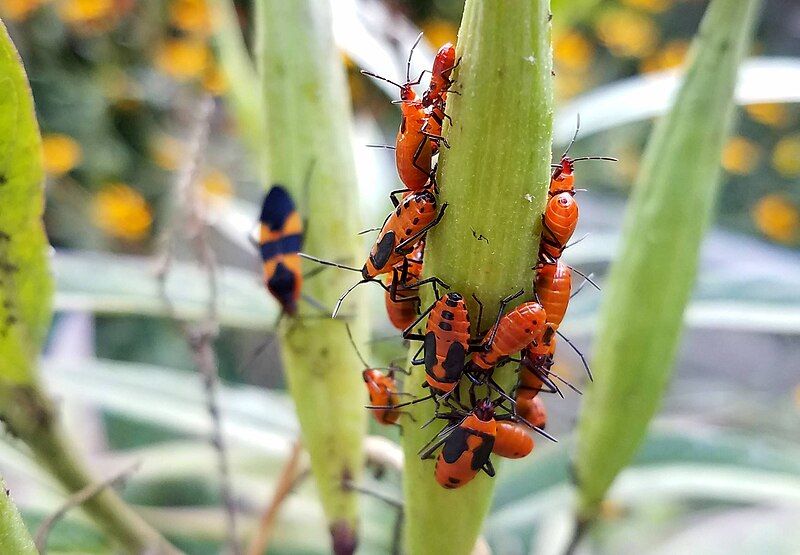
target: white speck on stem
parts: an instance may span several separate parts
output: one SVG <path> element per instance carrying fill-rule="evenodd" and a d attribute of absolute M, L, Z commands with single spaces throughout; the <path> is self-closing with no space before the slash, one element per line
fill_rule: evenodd
<path fill-rule="evenodd" d="M 523 198 L 530 203 L 531 201 L 532 203 L 533 199 L 532 195 L 528 193 L 529 194 L 525 194 Z"/>
<path fill-rule="evenodd" d="M 531 55 L 526 57 L 523 59 L 533 65 L 537 64 L 536 63 L 536 59 L 534 55 Z"/>

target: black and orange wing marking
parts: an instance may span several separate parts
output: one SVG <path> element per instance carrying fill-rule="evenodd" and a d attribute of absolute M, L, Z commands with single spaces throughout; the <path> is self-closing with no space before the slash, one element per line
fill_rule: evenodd
<path fill-rule="evenodd" d="M 260 218 L 259 249 L 263 263 L 264 281 L 269 291 L 279 302 L 285 312 L 291 315 L 295 315 L 302 285 L 302 274 L 299 254 L 303 240 L 303 222 L 289 193 L 281 185 L 274 185 L 264 199 Z"/>

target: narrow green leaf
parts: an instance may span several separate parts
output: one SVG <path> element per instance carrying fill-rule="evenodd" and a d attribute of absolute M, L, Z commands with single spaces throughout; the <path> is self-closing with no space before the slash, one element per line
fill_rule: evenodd
<path fill-rule="evenodd" d="M 426 272 L 442 279 L 471 302 L 473 292 L 485 305 L 485 322 L 494 318 L 500 299 L 523 288 L 530 294 L 538 246 L 541 216 L 548 188 L 553 107 L 552 98 L 549 0 L 499 2 L 466 1 L 457 47 L 461 61 L 455 76 L 460 96 L 449 95 L 447 110 L 454 124 L 444 131 L 452 148 L 443 150 L 440 161 L 440 201 L 450 204 L 442 223 L 430 232 L 425 255 Z M 403 441 L 406 464 L 404 481 L 407 525 L 406 538 L 408 553 L 470 553 L 491 500 L 494 481 L 483 474 L 456 491 L 444 489 L 434 480 L 434 461 L 421 461 L 417 452 L 439 428 L 419 428 L 431 415 L 431 404 L 420 404 L 411 408 L 417 424 L 405 421 Z M 416 367 L 405 388 L 420 397 L 428 393 L 418 385 L 424 382 L 423 369 Z M 510 382 L 513 368 L 509 365 L 495 373 L 500 382 Z M 478 312 L 476 303 L 469 305 L 475 321 Z"/>
<path fill-rule="evenodd" d="M 47 243 L 41 220 L 43 208 L 43 173 L 40 135 L 34 112 L 32 96 L 21 62 L 4 26 L 0 22 L 0 382 L 29 383 L 34 380 L 34 364 L 48 328 L 51 312 L 52 280 L 47 267 Z"/>
<path fill-rule="evenodd" d="M 0 552 L 5 553 L 12 553 L 22 555 L 35 555 L 37 552 L 32 539 L 16 508 L 11 499 L 10 494 L 6 487 L 5 482 L 0 477 Z"/>
<path fill-rule="evenodd" d="M 694 283 L 699 246 L 710 219 L 718 187 L 722 147 L 730 127 L 734 108 L 733 95 L 738 66 L 747 50 L 759 4 L 759 0 L 715 0 L 710 4 L 693 48 L 692 61 L 672 110 L 654 129 L 626 216 L 620 257 L 612 267 L 601 310 L 594 362 L 595 382 L 587 393 L 579 425 L 579 442 L 575 461 L 582 519 L 593 519 L 604 495 L 618 473 L 634 456 L 658 407 L 669 379 L 680 336 L 683 314 Z"/>
<path fill-rule="evenodd" d="M 357 182 L 350 134 L 351 114 L 343 67 L 332 36 L 330 3 L 326 0 L 259 0 L 256 4 L 258 66 L 261 72 L 266 144 L 262 155 L 266 187 L 279 182 L 291 190 L 308 222 L 303 250 L 325 258 L 358 264 L 364 255 L 359 237 Z M 357 495 L 342 488 L 343 479 L 359 479 L 362 465 L 362 443 L 366 428 L 365 394 L 358 358 L 349 345 L 344 323 L 331 320 L 326 312 L 304 304 L 299 318 L 285 318 L 281 327 L 282 349 L 290 392 L 295 402 L 305 445 L 310 454 L 312 468 L 332 532 L 334 552 L 347 554 L 356 548 Z M 358 274 L 329 270 L 324 279 L 306 280 L 303 292 L 331 310 L 340 292 L 360 278 Z M 345 304 L 341 314 L 350 318 L 356 340 L 363 345 L 367 324 L 357 291 Z"/>

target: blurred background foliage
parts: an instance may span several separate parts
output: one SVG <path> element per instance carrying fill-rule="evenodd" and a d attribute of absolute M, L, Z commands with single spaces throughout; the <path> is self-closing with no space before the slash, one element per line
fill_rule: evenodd
<path fill-rule="evenodd" d="M 43 138 L 47 183 L 46 227 L 56 254 L 57 314 L 44 368 L 47 382 L 97 464 L 113 466 L 122 458 L 142 458 L 148 463 L 131 479 L 125 495 L 190 553 L 213 553 L 224 536 L 211 455 L 201 437 L 207 430 L 199 386 L 183 336 L 152 307 L 151 268 L 139 257 L 115 273 L 105 258 L 88 265 L 84 251 L 155 257 L 167 220 L 168 200 L 201 92 L 211 93 L 224 107 L 228 82 L 213 49 L 213 10 L 205 0 L 0 0 L 0 12 L 19 50 L 30 79 Z M 799 537 L 775 532 L 800 515 L 800 388 L 796 362 L 800 356 L 800 186 L 800 107 L 790 102 L 742 106 L 738 125 L 723 154 L 724 176 L 716 225 L 704 252 L 699 285 L 670 398 L 633 470 L 625 474 L 607 507 L 607 520 L 589 540 L 603 552 L 791 553 L 800 546 Z M 209 198 L 244 225 L 213 238 L 221 263 L 238 269 L 221 293 L 236 309 L 216 344 L 224 380 L 223 417 L 233 444 L 235 480 L 247 531 L 253 526 L 297 430 L 289 405 L 280 393 L 284 382 L 269 350 L 252 365 L 249 356 L 262 341 L 274 308 L 260 296 L 257 260 L 245 241 L 261 187 L 231 115 L 217 109 L 201 179 Z M 556 100 L 561 104 L 617 80 L 679 67 L 707 3 L 703 0 L 605 0 L 584 2 L 572 11 L 555 1 Z M 529 460 L 506 464 L 485 535 L 497 553 L 551 552 L 567 522 L 567 454 L 578 401 L 574 396 L 552 406 L 553 431 L 566 439 L 557 447 L 545 446 Z M 651 125 L 640 121 L 579 140 L 573 153 L 618 156 L 619 164 L 585 163 L 577 174 L 587 193 L 580 231 L 593 234 L 570 254 L 571 262 L 602 277 L 613 252 L 619 216 Z M 374 14 L 377 2 L 389 15 L 361 21 L 401 61 L 409 44 L 398 39 L 391 22 L 408 20 L 423 30 L 430 46 L 455 40 L 463 3 L 458 0 L 333 0 L 335 10 Z M 349 72 L 358 144 L 392 141 L 398 113 L 379 89 L 359 76 L 357 63 L 343 51 Z M 27 464 L 14 442 L 0 446 L 0 465 L 32 527 L 57 504 L 60 495 L 50 480 Z M 800 4 L 793 0 L 766 0 L 752 55 L 800 59 Z M 321 552 L 327 538 L 320 511 L 306 485 L 286 506 L 275 547 L 292 552 Z M 391 155 L 362 147 L 357 158 L 367 221 L 377 221 L 386 209 L 383 192 L 394 186 Z M 108 545 L 77 512 L 51 536 L 54 551 L 104 552 Z M 395 510 L 366 498 L 364 528 L 366 550 L 381 551 L 390 537 Z M 583 349 L 589 349 L 596 294 L 584 292 L 576 300 L 565 325 Z M 186 293 L 187 311 L 203 294 L 192 289 L 200 278 L 188 271 L 174 287 Z M 403 353 L 400 342 L 374 342 L 375 365 Z M 556 370 L 580 383 L 582 369 L 568 354 Z M 399 496 L 398 475 L 390 473 L 371 485 Z M 237 13 L 248 37 L 252 5 L 237 1 Z M 391 333 L 384 316 L 376 314 L 375 338 Z M 114 304 L 120 290 L 130 293 L 129 305 Z M 378 69 L 391 76 L 399 71 L 396 66 Z M 102 297 L 97 290 L 105 286 L 115 293 Z"/>

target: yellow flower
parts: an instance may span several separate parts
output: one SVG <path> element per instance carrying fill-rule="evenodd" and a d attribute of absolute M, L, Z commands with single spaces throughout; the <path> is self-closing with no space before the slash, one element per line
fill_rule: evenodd
<path fill-rule="evenodd" d="M 785 124 L 789 116 L 786 105 L 782 103 L 774 103 L 770 104 L 754 104 L 746 106 L 745 109 L 750 118 L 762 124 L 774 127 L 781 127 Z"/>
<path fill-rule="evenodd" d="M 651 18 L 628 10 L 611 10 L 603 13 L 597 21 L 595 28 L 598 38 L 614 55 L 641 58 L 650 55 L 656 47 L 659 39 L 659 29 Z"/>
<path fill-rule="evenodd" d="M 156 165 L 168 171 L 173 171 L 178 168 L 181 160 L 185 153 L 185 145 L 178 139 L 174 137 L 166 135 L 158 135 L 150 146 L 151 155 Z"/>
<path fill-rule="evenodd" d="M 556 37 L 554 41 L 554 58 L 559 65 L 570 70 L 585 70 L 590 64 L 594 55 L 594 49 L 592 44 L 579 32 L 571 30 Z"/>
<path fill-rule="evenodd" d="M 157 55 L 156 63 L 160 70 L 172 77 L 179 80 L 188 80 L 201 76 L 210 60 L 209 51 L 205 41 L 191 38 L 172 39 L 163 44 L 160 51 Z"/>
<path fill-rule="evenodd" d="M 660 13 L 666 11 L 674 2 L 674 0 L 622 0 L 622 3 L 629 7 L 635 8 L 652 13 Z"/>
<path fill-rule="evenodd" d="M 214 63 L 208 67 L 203 76 L 202 84 L 206 91 L 216 96 L 220 96 L 228 91 L 229 85 L 226 75 L 216 63 Z"/>
<path fill-rule="evenodd" d="M 43 136 L 42 141 L 42 146 L 45 171 L 50 175 L 58 177 L 64 175 L 82 162 L 82 149 L 79 143 L 69 136 L 60 134 L 48 134 Z"/>
<path fill-rule="evenodd" d="M 210 10 L 205 0 L 172 0 L 169 8 L 170 20 L 175 27 L 181 30 L 191 33 L 209 33 L 211 24 Z"/>
<path fill-rule="evenodd" d="M 71 23 L 83 24 L 84 23 L 95 23 L 104 19 L 113 14 L 114 6 L 113 0 L 62 0 L 59 4 L 59 12 L 64 21 Z"/>
<path fill-rule="evenodd" d="M 743 137 L 732 137 L 727 143 L 723 151 L 722 164 L 725 170 L 733 174 L 744 175 L 752 173 L 758 165 L 761 153 L 759 147 L 754 143 Z"/>
<path fill-rule="evenodd" d="M 689 50 L 689 42 L 684 40 L 674 40 L 669 42 L 660 49 L 660 51 L 656 52 L 641 62 L 639 70 L 643 73 L 666 70 L 681 66 L 685 60 Z"/>
<path fill-rule="evenodd" d="M 452 22 L 443 19 L 433 18 L 423 23 L 422 26 L 426 40 L 436 49 L 448 42 L 456 44 L 458 28 Z"/>
<path fill-rule="evenodd" d="M 130 241 L 137 241 L 146 237 L 151 227 L 152 221 L 151 209 L 146 201 L 139 192 L 123 183 L 112 183 L 104 186 L 95 196 L 93 200 L 93 216 L 95 224 L 106 233 L 117 238 Z"/>
<path fill-rule="evenodd" d="M 582 92 L 592 85 L 591 81 L 587 75 L 566 71 L 568 72 L 557 72 L 554 83 L 555 85 L 556 97 L 560 99 L 568 99 L 573 97 Z"/>
<path fill-rule="evenodd" d="M 800 222 L 800 216 L 796 205 L 784 196 L 777 194 L 771 194 L 760 199 L 754 208 L 752 216 L 755 224 L 760 231 L 772 240 L 784 243 L 792 243 L 797 238 L 798 226 Z"/>
<path fill-rule="evenodd" d="M 201 182 L 201 187 L 207 198 L 211 200 L 218 200 L 230 198 L 233 193 L 233 187 L 229 179 L 226 174 L 216 169 L 211 169 L 204 177 Z"/>
<path fill-rule="evenodd" d="M 24 21 L 44 3 L 40 0 L 0 0 L 0 13 L 3 17 L 13 21 Z"/>
<path fill-rule="evenodd" d="M 780 139 L 773 152 L 772 163 L 777 171 L 786 177 L 792 177 L 800 175 L 800 135 L 794 135 Z"/>

